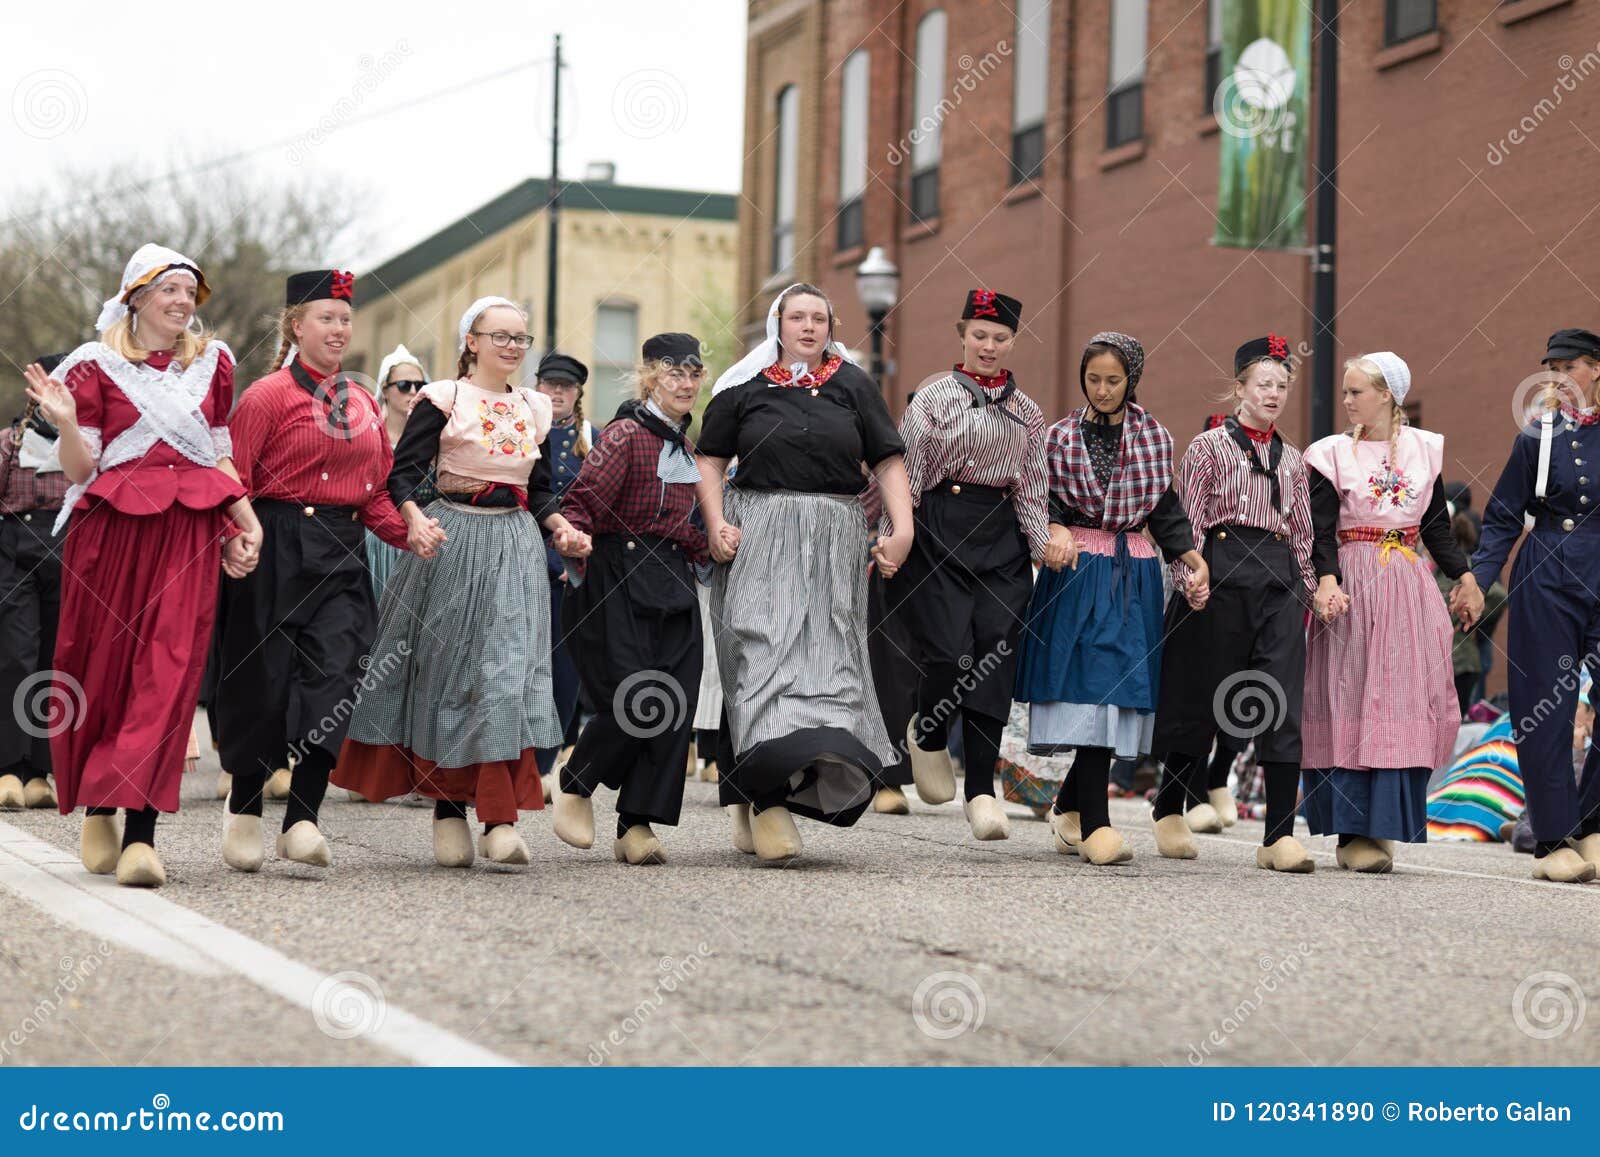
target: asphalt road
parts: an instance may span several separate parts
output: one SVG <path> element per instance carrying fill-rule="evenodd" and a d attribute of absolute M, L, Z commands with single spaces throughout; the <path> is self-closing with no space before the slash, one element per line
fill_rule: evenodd
<path fill-rule="evenodd" d="M 1334 868 L 1331 841 L 1302 837 L 1319 856 L 1315 874 L 1289 878 L 1254 868 L 1254 822 L 1201 842 L 1196 862 L 1157 858 L 1143 805 L 1115 802 L 1112 817 L 1132 839 L 1137 858 L 1122 868 L 1093 868 L 1052 851 L 1046 826 L 1014 808 L 1011 840 L 978 845 L 954 803 L 897 818 L 870 814 L 848 831 L 801 822 L 807 852 L 785 868 L 762 867 L 732 849 L 712 785 L 690 783 L 681 827 L 662 831 L 672 862 L 634 869 L 613 862 L 608 839 L 586 854 L 556 841 L 546 812 L 521 822 L 535 859 L 529 868 L 438 869 L 432 862 L 427 810 L 351 803 L 335 788 L 323 815 L 336 863 L 326 873 L 270 859 L 256 877 L 228 871 L 218 855 L 221 803 L 210 798 L 215 762 L 186 782 L 184 810 L 159 827 L 169 886 L 134 896 L 76 866 L 77 821 L 46 812 L 0 814 L 0 1064 L 373 1064 L 498 1061 L 538 1065 L 1037 1064 L 1594 1064 L 1600 1061 L 1600 1029 L 1585 1003 L 1600 987 L 1600 888 L 1534 883 L 1527 860 L 1498 845 L 1404 847 L 1393 876 L 1361 878 Z M 597 797 L 597 831 L 610 835 L 611 798 Z"/>

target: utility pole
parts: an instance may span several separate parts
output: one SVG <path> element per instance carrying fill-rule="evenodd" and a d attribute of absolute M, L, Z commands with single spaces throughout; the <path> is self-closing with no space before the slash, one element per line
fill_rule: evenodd
<path fill-rule="evenodd" d="M 554 36 L 554 59 L 552 95 L 551 157 L 547 196 L 547 213 L 548 225 L 545 327 L 546 331 L 545 353 L 553 352 L 557 343 L 558 250 L 561 187 L 559 176 L 560 101 L 562 58 L 560 33 Z"/>
<path fill-rule="evenodd" d="M 1338 109 L 1339 61 L 1337 28 L 1339 0 L 1318 0 L 1315 9 L 1318 80 L 1317 91 L 1317 146 L 1314 174 L 1317 189 L 1316 228 L 1313 261 L 1313 378 L 1311 402 L 1311 438 L 1315 440 L 1334 433 L 1334 402 L 1338 388 L 1335 359 L 1337 302 L 1335 272 L 1337 220 Z"/>

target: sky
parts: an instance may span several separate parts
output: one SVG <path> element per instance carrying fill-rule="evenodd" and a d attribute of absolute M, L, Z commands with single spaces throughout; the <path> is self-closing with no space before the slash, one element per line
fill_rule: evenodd
<path fill-rule="evenodd" d="M 578 179 L 589 161 L 613 161 L 618 183 L 736 192 L 741 180 L 746 12 L 745 0 L 695 0 L 682 6 L 639 0 L 564 3 L 518 0 L 489 5 L 398 0 L 261 6 L 180 2 L 150 7 L 93 0 L 6 6 L 0 12 L 0 90 L 10 105 L 0 124 L 0 209 L 63 166 L 92 166 L 112 159 L 139 160 L 160 174 L 205 158 L 249 154 L 227 168 L 241 180 L 356 178 L 376 196 L 362 207 L 373 251 L 343 258 L 365 268 L 414 244 L 527 177 L 548 175 L 553 35 L 563 36 L 562 176 Z"/>

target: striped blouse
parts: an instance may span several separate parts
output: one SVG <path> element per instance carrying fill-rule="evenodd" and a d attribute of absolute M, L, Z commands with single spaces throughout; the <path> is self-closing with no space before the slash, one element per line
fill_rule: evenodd
<path fill-rule="evenodd" d="M 1248 452 L 1238 444 L 1228 427 L 1216 427 L 1194 438 L 1182 460 L 1175 483 L 1184 508 L 1189 515 L 1199 548 L 1201 538 L 1213 527 L 1226 525 L 1251 527 L 1287 535 L 1308 595 L 1318 585 L 1312 562 L 1313 532 L 1307 470 L 1300 452 L 1276 435 L 1282 451 L 1277 471 L 1281 510 L 1274 504 L 1272 477 L 1252 468 L 1248 453 L 1255 454 L 1262 465 L 1267 465 L 1270 446 L 1252 442 Z M 1186 563 L 1173 563 L 1173 581 L 1182 584 L 1190 575 Z"/>
<path fill-rule="evenodd" d="M 905 463 L 914 506 L 924 493 L 946 480 L 1007 489 L 1034 560 L 1041 558 L 1048 543 L 1048 471 L 1045 453 L 1047 427 L 1040 406 L 1016 389 L 1002 400 L 1003 387 L 982 387 L 989 404 L 977 405 L 971 391 L 950 374 L 920 388 L 903 416 L 899 431 L 906 446 Z"/>

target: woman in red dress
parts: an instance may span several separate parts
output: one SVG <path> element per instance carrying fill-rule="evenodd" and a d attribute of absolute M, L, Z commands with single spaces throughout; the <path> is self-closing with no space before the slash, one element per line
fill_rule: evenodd
<path fill-rule="evenodd" d="M 131 886 L 160 886 L 166 875 L 153 847 L 156 814 L 178 810 L 181 778 L 216 606 L 219 562 L 231 576 L 248 574 L 258 559 L 263 533 L 232 465 L 227 419 L 233 398 L 234 357 L 224 342 L 189 328 L 210 290 L 198 265 L 170 249 L 146 244 L 129 260 L 118 293 L 106 303 L 96 326 L 103 338 L 75 349 L 49 376 L 37 365 L 27 366 L 28 395 L 58 431 L 62 468 L 74 485 L 62 503 L 61 519 L 72 518 L 64 549 L 60 621 L 54 660 L 51 751 L 62 814 L 87 807 L 79 848 L 85 868 Z M 226 510 L 234 536 L 222 547 Z M 125 809 L 119 848 L 115 809 Z"/>

